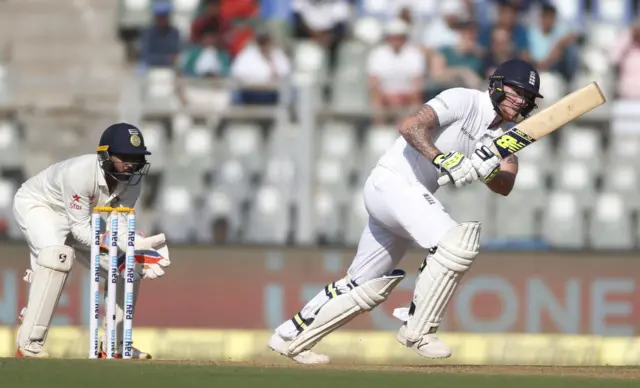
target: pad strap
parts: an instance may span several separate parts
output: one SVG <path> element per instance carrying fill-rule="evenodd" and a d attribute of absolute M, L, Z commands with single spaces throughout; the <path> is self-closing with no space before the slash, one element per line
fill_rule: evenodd
<path fill-rule="evenodd" d="M 434 252 L 427 257 L 421 268 L 417 279 L 412 303 L 409 312 L 409 318 L 406 324 L 405 336 L 409 342 L 417 342 L 426 334 L 435 333 L 442 320 L 445 310 L 463 275 L 471 266 L 479 251 L 480 223 L 476 222 L 461 223 L 453 228 L 444 235 Z"/>
<path fill-rule="evenodd" d="M 297 322 L 303 330 L 289 345 L 289 353 L 293 357 L 303 351 L 311 348 L 324 337 L 350 321 L 358 315 L 366 311 L 370 311 L 381 303 L 385 301 L 390 293 L 406 276 L 405 272 L 401 270 L 394 270 L 393 272 L 380 278 L 370 280 L 356 287 L 329 300 L 319 311 L 315 318 L 310 322 Z M 296 321 L 294 316 L 294 325 Z"/>

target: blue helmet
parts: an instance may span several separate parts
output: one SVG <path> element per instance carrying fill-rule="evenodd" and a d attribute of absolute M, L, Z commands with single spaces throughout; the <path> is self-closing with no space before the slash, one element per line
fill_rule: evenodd
<path fill-rule="evenodd" d="M 100 139 L 99 145 L 96 149 L 101 167 L 106 175 L 120 182 L 125 182 L 130 185 L 137 185 L 140 181 L 147 173 L 150 165 L 146 160 L 146 155 L 151 155 L 151 152 L 147 150 L 142 134 L 138 128 L 133 125 L 125 123 L 118 123 L 110 126 L 104 131 Z M 132 166 L 129 171 L 117 171 L 112 156 L 117 156 L 122 162 Z"/>
<path fill-rule="evenodd" d="M 499 104 L 506 96 L 504 89 L 504 85 L 520 88 L 528 92 L 529 96 L 525 98 L 527 103 L 521 110 L 522 117 L 527 117 L 536 106 L 535 102 L 535 98 L 544 98 L 539 92 L 540 84 L 540 77 L 538 72 L 529 62 L 519 59 L 511 59 L 499 65 L 494 72 L 489 78 L 489 86 L 491 90 L 491 95 L 494 106 L 497 110 Z"/>

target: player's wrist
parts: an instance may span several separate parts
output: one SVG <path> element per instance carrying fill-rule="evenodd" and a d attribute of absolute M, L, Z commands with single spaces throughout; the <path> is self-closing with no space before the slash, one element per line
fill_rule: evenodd
<path fill-rule="evenodd" d="M 485 177 L 482 179 L 485 184 L 487 184 L 495 180 L 493 179 L 496 178 L 497 175 L 500 170 L 500 168 L 498 167 L 496 167 Z"/>
<path fill-rule="evenodd" d="M 440 167 L 440 166 L 445 159 L 450 156 L 452 152 L 441 152 L 440 150 L 436 150 L 436 151 L 431 159 L 432 164 L 433 164 L 438 167 Z"/>
<path fill-rule="evenodd" d="M 432 164 L 439 168 L 445 167 L 446 168 L 450 168 L 460 163 L 465 157 L 464 155 L 458 152 L 454 151 L 447 152 L 441 153 L 435 156 L 432 160 Z"/>
<path fill-rule="evenodd" d="M 446 157 L 446 154 L 442 153 L 441 153 L 439 154 L 438 154 L 431 160 L 433 165 L 434 164 L 437 167 L 439 167 L 442 162 Z"/>

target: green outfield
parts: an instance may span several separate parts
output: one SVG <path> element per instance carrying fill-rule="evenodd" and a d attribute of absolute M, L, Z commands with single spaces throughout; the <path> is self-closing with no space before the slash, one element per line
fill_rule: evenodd
<path fill-rule="evenodd" d="M 413 387 L 425 386 L 430 388 L 461 387 L 488 388 L 543 388 L 640 387 L 640 368 L 630 367 L 580 367 L 456 366 L 436 366 L 406 367 L 400 366 L 360 367 L 353 365 L 333 365 L 318 367 L 303 367 L 291 364 L 268 365 L 178 361 L 66 360 L 31 360 L 0 358 L 0 382 L 2 387 L 39 388 L 99 388 L 103 387 L 186 388 L 192 387 L 277 388 L 364 387 L 368 388 Z"/>

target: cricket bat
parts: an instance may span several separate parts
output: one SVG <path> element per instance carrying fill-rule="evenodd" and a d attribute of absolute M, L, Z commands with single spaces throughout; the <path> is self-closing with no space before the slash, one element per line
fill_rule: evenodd
<path fill-rule="evenodd" d="M 551 133 L 588 112 L 604 104 L 606 100 L 598 84 L 594 81 L 584 87 L 569 94 L 558 101 L 524 120 L 493 141 L 492 147 L 495 154 L 504 158 L 519 151 L 539 139 Z"/>
<path fill-rule="evenodd" d="M 492 141 L 491 148 L 494 153 L 503 159 L 519 151 L 545 136 L 551 133 L 588 112 L 604 104 L 606 100 L 598 84 L 595 81 L 567 95 L 558 101 L 524 120 Z M 450 182 L 448 175 L 443 175 L 438 180 L 439 185 L 444 186 Z"/>

